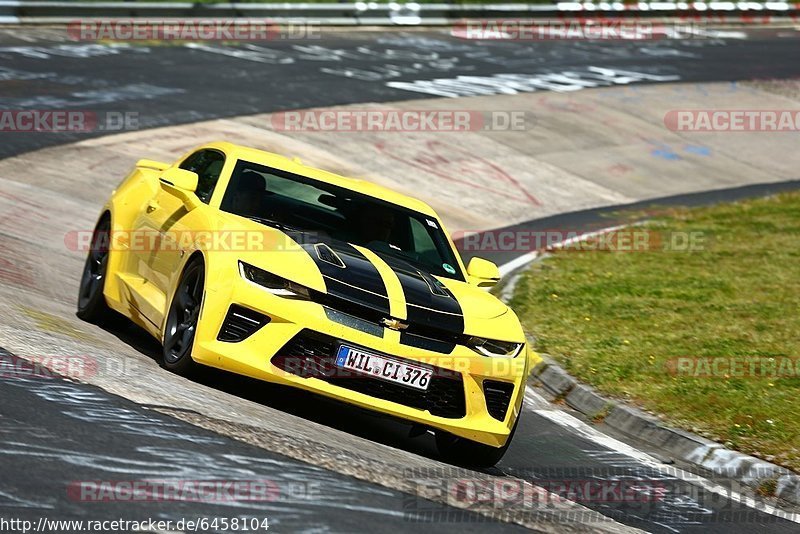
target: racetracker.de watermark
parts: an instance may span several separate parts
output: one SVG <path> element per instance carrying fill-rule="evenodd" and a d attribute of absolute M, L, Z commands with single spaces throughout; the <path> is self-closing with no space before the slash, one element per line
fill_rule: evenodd
<path fill-rule="evenodd" d="M 664 124 L 670 131 L 689 132 L 795 132 L 800 131 L 800 109 L 768 110 L 743 109 L 737 110 L 723 110 L 701 109 L 699 110 L 669 110 L 664 117 Z"/>
<path fill-rule="evenodd" d="M 265 479 L 259 480 L 203 480 L 168 479 L 164 480 L 106 480 L 74 481 L 67 486 L 67 495 L 70 500 L 82 502 L 173 502 L 177 501 L 215 503 L 238 502 L 252 502 L 256 501 L 269 502 L 278 500 L 281 496 L 281 489 L 275 481 Z"/>
<path fill-rule="evenodd" d="M 800 378 L 800 357 L 778 356 L 771 357 L 761 356 L 726 356 L 704 357 L 683 356 L 669 359 L 665 364 L 668 372 L 676 377 L 725 379 L 734 378 L 767 378 L 771 379 L 784 378 Z"/>
<path fill-rule="evenodd" d="M 216 41 L 263 41 L 286 40 L 311 40 L 320 39 L 320 21 L 295 22 L 279 24 L 267 19 L 223 20 L 214 19 L 166 20 L 123 20 L 119 19 L 107 20 L 86 19 L 70 21 L 67 26 L 67 35 L 71 40 L 80 41 Z"/>
<path fill-rule="evenodd" d="M 100 131 L 109 132 L 139 130 L 139 113 L 123 111 L 49 110 L 0 110 L 0 131 L 5 132 L 28 133 L 87 133 Z"/>
<path fill-rule="evenodd" d="M 485 514 L 503 513 L 520 520 L 569 521 L 585 523 L 608 520 L 608 516 L 625 516 L 640 517 L 654 513 L 664 517 L 685 517 L 690 520 L 719 521 L 764 522 L 766 517 L 758 511 L 773 506 L 769 498 L 757 496 L 745 501 L 737 496 L 753 491 L 737 479 L 746 474 L 758 478 L 776 477 L 776 469 L 747 466 L 735 469 L 720 468 L 713 473 L 693 471 L 691 467 L 674 468 L 667 466 L 651 468 L 642 465 L 634 469 L 630 467 L 520 467 L 514 470 L 514 478 L 483 475 L 457 468 L 415 468 L 404 471 L 404 478 L 424 491 L 426 498 L 411 494 L 406 497 L 403 508 L 406 520 L 416 522 L 469 522 L 486 520 Z M 605 509 L 603 515 L 587 510 L 596 506 Z M 713 504 L 714 517 L 708 517 L 705 507 Z M 574 507 L 572 503 L 585 504 L 586 508 Z M 782 521 L 776 516 L 769 516 L 775 521 Z"/>
<path fill-rule="evenodd" d="M 663 481 L 632 477 L 627 479 L 603 480 L 595 478 L 577 479 L 564 478 L 556 479 L 547 478 L 537 479 L 535 485 L 523 480 L 511 480 L 499 479 L 489 480 L 478 478 L 457 478 L 447 481 L 450 501 L 459 503 L 459 507 L 486 507 L 502 509 L 512 505 L 532 506 L 536 501 L 540 504 L 569 501 L 581 503 L 632 503 L 655 502 L 662 501 L 667 490 Z"/>
<path fill-rule="evenodd" d="M 521 230 L 464 231 L 454 233 L 453 238 L 460 251 L 473 253 L 500 252 L 518 252 L 523 253 L 544 250 L 575 252 L 693 252 L 704 250 L 708 245 L 708 236 L 703 231 L 664 231 L 642 228 L 626 228 L 606 231 L 590 232 L 571 229 Z"/>
<path fill-rule="evenodd" d="M 681 20 L 673 22 L 612 18 L 585 18 L 578 17 L 567 20 L 545 20 L 499 19 L 464 21 L 454 24 L 450 34 L 458 38 L 472 40 L 552 41 L 557 40 L 585 41 L 613 41 L 626 40 L 643 41 L 676 38 L 686 39 L 701 34 L 705 25 L 699 21 Z"/>
<path fill-rule="evenodd" d="M 101 357 L 77 354 L 25 355 L 24 358 L 0 351 L 0 379 L 22 380 L 29 379 L 50 379 L 69 378 L 84 381 L 100 376 L 105 377 L 119 377 L 134 376 L 141 372 L 141 364 L 132 359 L 108 354 Z"/>
<path fill-rule="evenodd" d="M 172 230 L 162 231 L 145 228 L 133 230 L 119 230 L 96 235 L 93 230 L 71 230 L 64 234 L 64 245 L 69 251 L 86 252 L 91 250 L 120 251 L 139 253 L 164 252 L 174 252 L 191 249 L 200 249 L 219 252 L 255 252 L 298 251 L 298 245 L 314 245 L 321 242 L 323 236 L 316 232 L 306 232 L 290 237 L 273 229 L 255 230 L 194 230 L 180 231 Z"/>
<path fill-rule="evenodd" d="M 505 378 L 513 380 L 525 371 L 526 359 L 520 352 L 516 357 L 481 357 L 455 356 L 427 357 L 416 355 L 392 355 L 385 358 L 394 363 L 404 363 L 417 368 L 429 370 L 431 377 L 449 379 L 460 378 L 462 374 L 480 373 L 497 378 Z M 317 361 L 304 355 L 294 356 L 281 356 L 271 361 L 275 366 L 290 375 L 297 375 L 305 378 L 371 380 L 376 377 L 383 379 L 392 376 L 385 367 L 381 369 L 363 365 L 360 371 L 334 364 L 321 364 Z M 334 313 L 328 316 L 333 320 L 343 320 Z M 397 369 L 396 365 L 388 369 Z M 400 379 L 403 383 L 409 381 Z M 394 373 L 395 379 L 398 373 Z"/>
<path fill-rule="evenodd" d="M 84 380 L 89 379 L 97 375 L 100 369 L 100 364 L 96 358 L 84 355 L 30 355 L 24 359 L 5 354 L 0 354 L 0 378 L 49 378 L 66 377 Z"/>
<path fill-rule="evenodd" d="M 503 111 L 441 110 L 319 109 L 280 112 L 272 115 L 271 124 L 274 129 L 280 131 L 307 132 L 463 132 L 486 131 L 525 131 L 530 129 L 533 122 L 531 113 L 521 110 Z"/>

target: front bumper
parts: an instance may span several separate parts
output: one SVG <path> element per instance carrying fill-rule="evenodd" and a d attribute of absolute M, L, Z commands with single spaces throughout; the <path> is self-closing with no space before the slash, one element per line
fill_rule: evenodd
<path fill-rule="evenodd" d="M 296 387 L 390 416 L 444 431 L 491 446 L 500 447 L 505 444 L 521 408 L 528 365 L 527 347 L 514 359 L 484 357 L 459 344 L 448 355 L 401 344 L 399 332 L 385 328 L 373 328 L 368 332 L 332 319 L 323 306 L 313 302 L 275 296 L 253 283 L 238 277 L 223 284 L 208 284 L 192 358 L 200 363 L 258 379 Z M 309 356 L 319 365 L 327 365 L 326 360 L 332 359 L 340 342 L 374 352 L 419 363 L 435 368 L 434 378 L 425 393 L 367 376 L 336 378 L 307 371 L 306 366 L 286 365 L 284 357 L 296 359 Z M 240 342 L 219 341 L 218 336 L 231 303 L 267 315 L 269 322 Z M 503 414 L 498 408 L 498 385 L 507 391 L 508 405 Z"/>

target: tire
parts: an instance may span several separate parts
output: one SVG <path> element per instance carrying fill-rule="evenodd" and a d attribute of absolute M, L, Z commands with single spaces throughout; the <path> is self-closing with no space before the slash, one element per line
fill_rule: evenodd
<path fill-rule="evenodd" d="M 82 320 L 96 324 L 105 324 L 119 318 L 119 315 L 108 307 L 104 294 L 104 288 L 107 272 L 109 253 L 111 223 L 110 216 L 105 215 L 99 222 L 92 235 L 91 247 L 87 257 L 81 279 L 77 305 L 77 316 Z"/>
<path fill-rule="evenodd" d="M 180 375 L 189 375 L 198 368 L 191 355 L 203 302 L 205 269 L 204 264 L 201 260 L 191 260 L 185 269 L 176 288 L 168 314 L 164 333 L 163 354 L 162 361 L 165 368 Z"/>
<path fill-rule="evenodd" d="M 513 439 L 521 417 L 520 413 L 504 446 L 498 448 L 486 445 L 451 434 L 445 431 L 435 431 L 435 439 L 437 448 L 443 459 L 449 463 L 465 467 L 488 468 L 492 467 L 500 461 L 507 451 Z"/>

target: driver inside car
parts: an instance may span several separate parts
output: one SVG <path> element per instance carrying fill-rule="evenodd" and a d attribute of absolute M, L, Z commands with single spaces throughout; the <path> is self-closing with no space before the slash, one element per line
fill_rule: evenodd
<path fill-rule="evenodd" d="M 266 183 L 263 176 L 254 171 L 245 171 L 238 178 L 232 189 L 232 193 L 229 198 L 225 198 L 223 209 L 232 213 L 247 217 L 252 216 L 264 216 L 263 211 L 263 199 L 266 189 Z"/>
<path fill-rule="evenodd" d="M 369 207 L 361 210 L 358 217 L 360 233 L 363 243 L 367 244 L 376 242 L 391 246 L 390 240 L 394 225 L 394 214 L 388 210 L 377 209 L 373 207 Z"/>

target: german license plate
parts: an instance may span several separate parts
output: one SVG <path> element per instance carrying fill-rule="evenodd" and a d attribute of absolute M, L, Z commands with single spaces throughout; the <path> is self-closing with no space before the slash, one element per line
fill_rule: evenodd
<path fill-rule="evenodd" d="M 341 368 L 351 370 L 359 373 L 420 390 L 427 390 L 431 379 L 431 370 L 425 367 L 403 362 L 399 360 L 381 355 L 374 354 L 352 347 L 341 345 L 338 350 L 336 360 L 336 365 Z"/>

